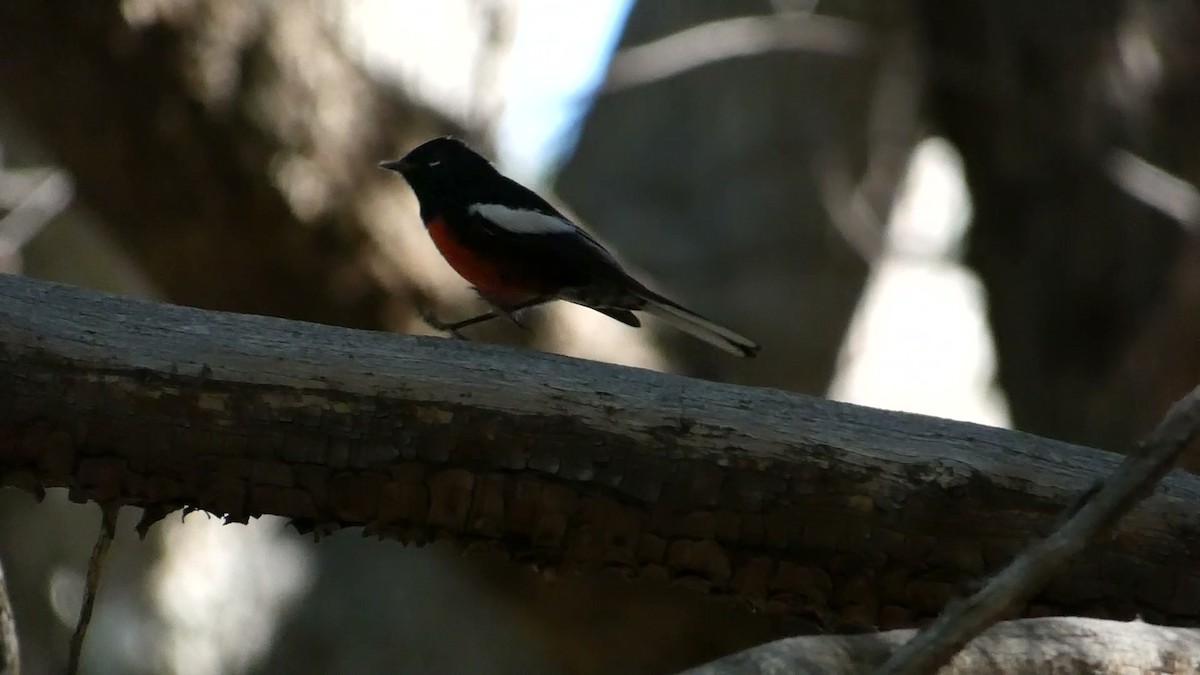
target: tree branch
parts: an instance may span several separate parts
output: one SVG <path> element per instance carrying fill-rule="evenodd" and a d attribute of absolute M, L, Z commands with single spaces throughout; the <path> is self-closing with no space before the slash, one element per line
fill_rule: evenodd
<path fill-rule="evenodd" d="M 519 561 L 588 572 L 604 569 L 634 578 L 669 580 L 770 611 L 786 612 L 814 630 L 906 626 L 936 614 L 960 587 L 1003 565 L 1024 549 L 1032 533 L 1049 531 L 1062 508 L 1117 465 L 1118 456 L 1000 429 L 869 409 L 775 391 L 734 386 L 461 341 L 394 335 L 148 303 L 27 279 L 0 276 L 0 483 L 35 491 L 66 485 L 75 499 L 146 507 L 149 520 L 186 505 L 243 520 L 264 513 L 280 514 L 317 531 L 361 524 L 370 533 L 416 542 L 438 537 Z M 1200 611 L 1200 478 L 1176 472 L 1113 532 L 1032 600 L 1028 612 L 1144 617 L 1157 622 L 1193 622 Z"/>

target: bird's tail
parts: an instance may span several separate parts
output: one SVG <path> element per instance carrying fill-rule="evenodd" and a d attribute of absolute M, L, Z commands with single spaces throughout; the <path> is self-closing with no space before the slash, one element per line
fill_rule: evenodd
<path fill-rule="evenodd" d="M 642 287 L 637 289 L 636 293 L 646 304 L 640 309 L 656 316 L 677 328 L 720 349 L 740 357 L 754 357 L 759 350 L 759 345 L 745 337 L 697 314 L 663 296 Z"/>

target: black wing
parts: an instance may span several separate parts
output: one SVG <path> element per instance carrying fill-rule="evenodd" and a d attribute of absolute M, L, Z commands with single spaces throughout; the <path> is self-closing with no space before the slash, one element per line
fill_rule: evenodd
<path fill-rule="evenodd" d="M 595 252 L 607 259 L 609 263 L 619 268 L 619 264 L 614 256 L 588 232 L 579 226 L 535 192 L 502 174 L 497 173 L 495 181 L 489 181 L 490 190 L 477 201 L 481 203 L 501 204 L 515 210 L 527 210 L 558 219 L 568 226 L 594 248 Z"/>

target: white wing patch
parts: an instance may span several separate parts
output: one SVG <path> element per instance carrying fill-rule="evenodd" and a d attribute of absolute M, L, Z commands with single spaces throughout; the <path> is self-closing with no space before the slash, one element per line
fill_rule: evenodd
<path fill-rule="evenodd" d="M 473 204 L 468 209 L 468 213 L 482 217 L 509 231 L 530 234 L 556 234 L 578 232 L 577 228 L 569 222 L 557 217 L 531 210 L 521 209 L 515 209 L 497 204 Z"/>

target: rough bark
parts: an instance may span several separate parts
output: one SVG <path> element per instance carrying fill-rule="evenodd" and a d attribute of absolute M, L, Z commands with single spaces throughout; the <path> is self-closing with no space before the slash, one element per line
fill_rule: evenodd
<path fill-rule="evenodd" d="M 411 269 L 403 242 L 407 232 L 420 234 L 414 209 L 397 181 L 375 168 L 377 162 L 451 127 L 443 118 L 370 81 L 323 29 L 309 3 L 227 3 L 220 0 L 194 0 L 179 3 L 12 0 L 0 4 L 0 85 L 5 105 L 74 178 L 79 195 L 126 247 L 167 298 L 194 306 L 250 312 L 367 328 L 397 328 L 414 313 Z"/>
<path fill-rule="evenodd" d="M 940 675 L 1011 675 L 1017 673 L 1054 673 L 1058 675 L 1092 675 L 1138 673 L 1181 675 L 1200 671 L 1200 630 L 1163 628 L 1139 622 L 1124 623 L 1071 617 L 1016 620 L 995 625 L 971 643 L 946 666 L 936 672 Z M 848 675 L 868 672 L 883 663 L 890 653 L 912 638 L 913 630 L 897 630 L 873 635 L 801 637 L 789 638 L 751 649 L 687 671 L 684 675 Z"/>
<path fill-rule="evenodd" d="M 1200 11 L 1189 1 L 1159 3 L 1077 0 L 1047 6 L 1026 2 L 1000 3 L 972 0 L 965 2 L 918 2 L 932 121 L 961 151 L 974 208 L 967 259 L 983 281 L 998 354 L 998 375 L 1019 429 L 1111 449 L 1121 449 L 1144 432 L 1200 375 L 1200 360 L 1194 347 L 1200 337 L 1200 274 L 1195 243 L 1172 217 L 1131 194 L 1111 176 L 1109 162 L 1117 151 L 1131 151 L 1194 183 L 1200 179 L 1196 111 L 1200 105 Z M 1154 53 L 1154 75 L 1140 69 L 1132 44 Z M 1194 469 L 1200 462 L 1193 456 L 1184 463 Z"/>
<path fill-rule="evenodd" d="M 1004 564 L 1036 535 L 1046 533 L 1062 509 L 1117 464 L 1112 454 L 1017 433 L 927 417 L 874 410 L 774 391 L 717 384 L 644 371 L 448 340 L 390 335 L 146 303 L 5 276 L 0 281 L 0 481 L 30 490 L 66 485 L 78 499 L 146 506 L 151 517 L 188 505 L 242 520 L 264 512 L 283 515 L 320 530 L 361 524 L 369 532 L 413 542 L 448 537 L 473 550 L 546 566 L 674 582 L 796 617 L 814 629 L 906 626 L 935 613 L 967 583 Z M 1200 478 L 1176 472 L 1120 526 L 1032 600 L 1026 611 L 1194 623 L 1199 599 Z"/>

